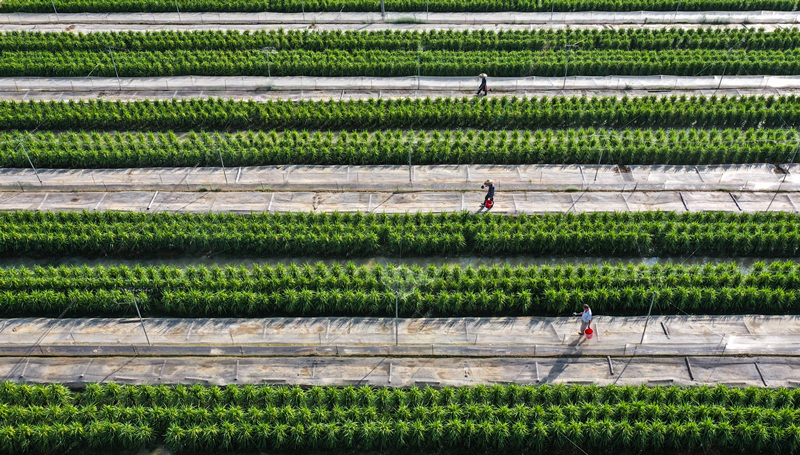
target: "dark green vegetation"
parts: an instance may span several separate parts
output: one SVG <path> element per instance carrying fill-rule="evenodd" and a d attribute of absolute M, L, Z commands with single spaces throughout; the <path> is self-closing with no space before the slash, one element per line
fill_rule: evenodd
<path fill-rule="evenodd" d="M 612 75 L 676 75 L 691 76 L 720 74 L 733 75 L 792 75 L 800 72 L 800 29 L 784 29 L 773 32 L 727 29 L 623 30 L 467 32 L 452 31 L 416 32 L 262 32 L 246 33 L 213 31 L 140 33 L 136 32 L 77 34 L 69 33 L 16 32 L 0 35 L 0 76 L 86 77 L 89 73 L 97 77 L 127 77 L 196 75 L 219 76 L 257 75 L 288 76 L 473 76 L 482 71 L 494 76 L 540 76 L 563 77 L 566 69 L 569 75 L 601 76 Z M 263 54 L 266 49 L 274 50 L 269 56 Z M 571 51 L 565 48 L 569 45 L 577 45 Z"/>
<path fill-rule="evenodd" d="M 415 389 L 314 387 L 310 389 L 243 386 L 214 387 L 89 385 L 84 391 L 74 392 L 59 385 L 35 386 L 6 383 L 0 384 L 0 449 L 5 453 L 62 453 L 87 449 L 100 450 L 134 449 L 164 444 L 177 452 L 249 452 L 283 450 L 442 450 L 446 449 L 551 451 L 576 446 L 595 452 L 644 451 L 651 453 L 698 447 L 754 453 L 795 453 L 800 447 L 800 394 L 799 390 L 731 389 L 723 387 L 671 388 L 570 386 L 477 386 L 473 388 Z"/>
<path fill-rule="evenodd" d="M 336 129 L 340 130 L 410 128 L 440 129 L 445 128 L 514 129 L 593 127 L 598 128 L 649 128 L 656 126 L 666 128 L 787 128 L 800 123 L 800 96 L 765 97 L 663 97 L 649 96 L 640 98 L 586 97 L 459 99 L 446 98 L 409 100 L 311 101 L 307 102 L 273 101 L 262 103 L 217 99 L 178 101 L 153 101 L 117 102 L 99 101 L 77 102 L 18 102 L 0 101 L 0 130 L 157 130 Z"/>
<path fill-rule="evenodd" d="M 733 11 L 776 10 L 793 11 L 797 5 L 793 0 L 629 0 L 622 2 L 611 0 L 554 0 L 549 2 L 532 0 L 386 0 L 387 11 L 408 12 L 424 11 L 437 12 L 454 12 L 557 11 L 634 11 L 645 10 L 668 11 Z M 318 11 L 337 12 L 380 12 L 380 0 L 238 0 L 234 1 L 210 0 L 181 0 L 177 7 L 184 12 L 259 12 L 263 11 L 282 12 L 314 12 Z M 169 0 L 56 0 L 52 3 L 46 0 L 5 0 L 0 5 L 0 13 L 21 12 L 52 13 L 54 7 L 60 12 L 176 12 L 176 2 Z"/>
<path fill-rule="evenodd" d="M 796 314 L 800 308 L 800 264 L 792 262 L 776 262 L 767 266 L 758 263 L 752 273 L 744 273 L 734 264 L 695 266 L 568 266 L 465 268 L 456 267 L 400 268 L 312 265 L 243 268 L 167 267 L 77 267 L 0 269 L 0 317 L 58 316 L 69 306 L 66 317 L 123 316 L 132 312 L 134 299 L 147 316 L 194 317 L 352 316 L 394 316 L 395 291 L 398 283 L 413 279 L 414 288 L 400 298 L 399 314 L 406 317 L 435 316 L 443 317 L 517 315 L 555 316 L 586 303 L 604 314 L 645 314 L 653 296 L 661 312 L 672 313 L 713 314 L 767 313 Z"/>
<path fill-rule="evenodd" d="M 159 133 L 127 132 L 123 133 L 75 132 L 0 133 L 0 167 L 25 168 L 31 166 L 28 157 L 40 168 L 97 168 L 219 166 L 221 156 L 227 166 L 252 166 L 278 164 L 377 165 L 408 164 L 410 149 L 412 162 L 416 164 L 531 164 L 535 163 L 556 164 L 678 164 L 682 165 L 785 162 L 797 146 L 797 135 L 794 131 L 777 129 L 673 130 L 610 130 L 589 128 L 564 130 L 464 131 L 354 131 L 318 132 L 297 131 L 277 132 L 248 131 L 232 133 Z"/>
<path fill-rule="evenodd" d="M 234 256 L 329 256 L 333 257 L 386 255 L 411 256 L 467 254 L 489 256 L 526 255 L 668 256 L 693 255 L 793 257 L 800 251 L 800 215 L 776 212 L 748 214 L 643 212 L 631 213 L 554 214 L 539 216 L 514 216 L 476 215 L 467 213 L 387 215 L 383 214 L 314 214 L 310 213 L 237 215 L 233 214 L 158 214 L 106 212 L 0 212 L 0 255 L 49 257 L 72 256 L 152 257 L 176 255 L 224 254 Z"/>

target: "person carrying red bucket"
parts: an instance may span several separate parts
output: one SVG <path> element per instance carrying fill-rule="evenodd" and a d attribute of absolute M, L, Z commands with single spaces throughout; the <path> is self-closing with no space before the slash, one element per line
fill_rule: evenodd
<path fill-rule="evenodd" d="M 581 336 L 585 334 L 589 335 L 593 333 L 593 331 L 590 326 L 592 319 L 592 313 L 590 308 L 588 304 L 584 304 L 582 313 L 573 313 L 574 316 L 580 316 L 582 321 L 581 329 L 579 333 Z"/>
<path fill-rule="evenodd" d="M 485 200 L 483 206 L 488 209 L 491 209 L 493 205 L 493 201 L 495 192 L 494 180 L 488 179 L 484 183 L 481 187 L 481 189 L 488 187 L 488 191 L 485 197 Z"/>

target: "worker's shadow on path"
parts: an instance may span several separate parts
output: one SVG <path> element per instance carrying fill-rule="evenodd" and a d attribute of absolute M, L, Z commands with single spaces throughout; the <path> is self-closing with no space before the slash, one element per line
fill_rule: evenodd
<path fill-rule="evenodd" d="M 559 358 L 554 362 L 553 366 L 545 377 L 541 379 L 540 383 L 544 384 L 545 383 L 552 382 L 560 376 L 571 362 L 571 359 L 565 358 Z M 580 355 L 581 351 L 577 348 L 589 341 L 587 337 L 581 335 L 580 338 L 576 339 L 568 344 L 565 348 L 564 355 Z"/>
<path fill-rule="evenodd" d="M 491 212 L 491 208 L 486 208 L 485 206 L 481 205 L 481 207 L 474 213 L 476 214 L 480 214 L 484 213 L 489 214 L 487 213 Z"/>

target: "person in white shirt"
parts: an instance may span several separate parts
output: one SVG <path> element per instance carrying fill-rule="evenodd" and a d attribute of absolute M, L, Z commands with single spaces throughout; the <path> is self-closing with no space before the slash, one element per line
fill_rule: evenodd
<path fill-rule="evenodd" d="M 584 304 L 582 313 L 573 313 L 574 316 L 581 316 L 582 323 L 579 335 L 584 335 L 586 329 L 590 327 L 592 319 L 592 313 L 588 304 Z"/>

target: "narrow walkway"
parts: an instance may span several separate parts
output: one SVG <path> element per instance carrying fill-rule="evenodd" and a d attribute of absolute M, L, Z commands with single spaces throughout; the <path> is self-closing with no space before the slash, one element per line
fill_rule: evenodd
<path fill-rule="evenodd" d="M 107 192 L 0 192 L 0 211 L 26 210 L 31 211 L 116 211 L 192 213 L 286 213 L 290 212 L 403 213 L 425 212 L 436 213 L 468 211 L 478 213 L 487 213 L 483 207 L 484 191 L 447 192 L 427 191 L 366 192 L 311 191 L 301 192 L 276 192 L 266 189 L 258 192 L 156 192 L 135 191 Z M 800 203 L 800 193 L 766 193 L 715 191 L 710 192 L 690 191 L 638 191 L 632 188 L 625 192 L 600 192 L 498 191 L 491 213 L 508 215 L 521 214 L 645 211 L 701 212 L 705 211 L 748 212 L 781 212 L 796 213 Z"/>
<path fill-rule="evenodd" d="M 475 356 L 529 356 L 533 357 L 666 355 L 671 356 L 700 355 L 795 355 L 800 341 L 800 317 L 794 316 L 654 316 L 649 321 L 644 317 L 596 317 L 593 323 L 594 333 L 591 337 L 579 335 L 580 318 L 501 317 L 493 318 L 399 318 L 397 339 L 394 319 L 341 317 L 244 319 L 184 319 L 148 318 L 143 321 L 147 336 L 138 319 L 16 319 L 0 320 L 0 329 L 4 342 L 0 348 L 0 356 L 31 355 L 103 356 L 112 355 L 144 355 L 357 356 L 437 356 L 452 357 Z"/>
<path fill-rule="evenodd" d="M 795 213 L 800 205 L 800 175 L 795 172 L 799 165 L 787 166 L 788 174 L 781 173 L 772 164 L 689 166 L 630 166 L 623 171 L 616 166 L 538 165 L 506 166 L 485 165 L 409 166 L 280 166 L 225 168 L 183 168 L 56 170 L 0 169 L 0 210 L 37 210 L 46 211 L 109 210 L 154 212 L 220 212 L 241 213 L 264 212 L 347 212 L 380 213 L 484 211 L 481 207 L 485 190 L 479 189 L 485 179 L 495 179 L 498 193 L 492 212 L 508 214 L 527 213 L 637 211 L 720 211 L 743 212 L 780 211 Z"/>
<path fill-rule="evenodd" d="M 23 13 L 0 14 L 0 24 L 32 25 L 37 24 L 145 24 L 159 25 L 170 24 L 227 24 L 231 25 L 254 24 L 356 24 L 364 26 L 368 24 L 410 22 L 429 24 L 455 24 L 474 25 L 497 24 L 646 24 L 795 24 L 800 22 L 800 12 L 756 11 L 655 12 L 651 11 L 629 12 L 578 12 L 554 13 L 546 12 L 530 13 L 512 12 L 490 13 L 428 13 L 424 12 L 408 13 L 388 12 L 384 18 L 380 13 L 335 12 L 301 13 L 108 13 L 41 14 Z"/>
<path fill-rule="evenodd" d="M 5 342 L 0 347 L 0 380 L 28 382 L 56 382 L 74 386 L 93 382 L 144 383 L 268 384 L 414 386 L 451 386 L 504 383 L 532 384 L 673 385 L 725 384 L 729 386 L 796 387 L 800 384 L 800 359 L 795 355 L 800 336 L 800 319 L 795 316 L 662 316 L 650 318 L 644 338 L 645 317 L 596 317 L 593 337 L 578 336 L 578 318 L 492 318 L 400 319 L 396 344 L 393 318 L 145 319 L 146 338 L 139 319 L 0 319 L 0 331 Z"/>
<path fill-rule="evenodd" d="M 800 164 L 784 165 L 780 168 L 770 164 L 750 164 L 746 165 L 675 166 L 657 165 L 633 165 L 621 168 L 616 165 L 391 165 L 384 166 L 308 165 L 287 165 L 252 167 L 133 168 L 111 169 L 24 169 L 0 168 L 0 191 L 67 191 L 187 191 L 210 190 L 237 191 L 318 191 L 383 192 L 408 191 L 412 192 L 435 191 L 477 191 L 486 179 L 495 179 L 499 191 L 616 191 L 620 192 L 643 191 L 707 191 L 724 190 L 742 192 L 787 192 L 800 191 Z"/>
<path fill-rule="evenodd" d="M 347 24 L 325 23 L 311 24 L 303 23 L 265 24 L 258 23 L 242 24 L 218 24 L 212 23 L 190 24 L 147 24 L 126 23 L 122 24 L 101 23 L 83 24 L 55 23 L 15 24 L 0 24 L 0 32 L 22 31 L 88 33 L 103 32 L 148 32 L 171 31 L 274 31 L 278 30 L 311 31 L 416 31 L 420 32 L 445 30 L 466 31 L 486 30 L 491 31 L 515 31 L 568 29 L 575 30 L 583 29 L 588 30 L 626 29 L 631 28 L 653 30 L 667 28 L 693 29 L 700 28 L 725 29 L 743 29 L 747 28 L 762 29 L 769 32 L 782 29 L 800 27 L 800 23 L 783 24 L 739 23 L 719 24 L 715 23 L 645 24 L 624 23 L 614 24 L 578 24 L 549 22 L 540 24 L 493 23 L 458 24 L 438 23 L 418 23 L 411 21 L 406 23 L 400 22 L 381 22 L 366 24 Z"/>
<path fill-rule="evenodd" d="M 68 386 L 81 387 L 93 383 L 113 382 L 123 384 L 199 384 L 224 386 L 230 384 L 256 384 L 316 386 L 335 385 L 339 386 L 446 387 L 502 384 L 539 385 L 545 384 L 681 386 L 720 385 L 731 387 L 800 387 L 800 357 L 720 357 L 694 356 L 672 357 L 545 358 L 537 357 L 378 357 L 267 357 L 228 356 L 206 357 L 112 356 L 107 357 L 0 357 L 0 380 L 30 383 L 58 383 Z"/>
<path fill-rule="evenodd" d="M 254 90 L 147 90 L 135 91 L 131 90 L 61 91 L 38 90 L 0 91 L 0 100 L 15 101 L 37 101 L 104 100 L 116 101 L 153 100 L 176 100 L 217 98 L 261 102 L 274 100 L 309 101 L 342 101 L 376 99 L 419 99 L 449 97 L 461 98 L 474 95 L 474 90 L 385 90 L 265 90 Z M 767 90 L 755 89 L 711 89 L 699 90 L 687 89 L 685 90 L 589 90 L 523 91 L 515 92 L 489 91 L 489 98 L 508 96 L 527 97 L 593 96 L 614 97 L 629 97 L 685 95 L 709 97 L 715 95 L 719 97 L 800 95 L 800 89 Z"/>
<path fill-rule="evenodd" d="M 225 92 L 246 91 L 251 92 L 302 91 L 371 91 L 377 97 L 379 91 L 461 92 L 462 96 L 475 93 L 478 83 L 477 77 L 313 77 L 297 76 L 289 77 L 233 76 L 224 77 L 208 76 L 175 76 L 171 77 L 148 77 L 58 78 L 42 77 L 20 78 L 11 77 L 0 79 L 0 92 L 94 92 L 105 91 L 128 92 L 153 91 L 183 91 Z M 638 91 L 773 90 L 800 90 L 800 76 L 663 76 L 588 76 L 552 77 L 492 77 L 489 84 L 492 94 L 524 95 L 528 93 L 570 91 L 613 91 L 617 92 Z"/>

